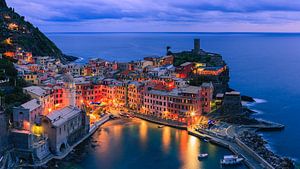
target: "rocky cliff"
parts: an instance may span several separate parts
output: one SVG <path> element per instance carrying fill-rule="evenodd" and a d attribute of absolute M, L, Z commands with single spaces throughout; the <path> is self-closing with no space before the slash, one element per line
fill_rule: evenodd
<path fill-rule="evenodd" d="M 0 0 L 0 8 L 4 8 L 8 6 L 7 5 L 5 1 L 6 0 Z"/>
<path fill-rule="evenodd" d="M 10 52 L 14 52 L 18 49 L 21 49 L 25 51 L 30 52 L 35 56 L 53 56 L 62 60 L 62 62 L 67 62 L 76 60 L 77 58 L 72 56 L 68 56 L 62 53 L 62 51 L 50 40 L 36 27 L 35 28 L 32 24 L 25 20 L 25 18 L 16 13 L 13 8 L 8 8 L 5 0 L 0 0 L 0 53 Z"/>

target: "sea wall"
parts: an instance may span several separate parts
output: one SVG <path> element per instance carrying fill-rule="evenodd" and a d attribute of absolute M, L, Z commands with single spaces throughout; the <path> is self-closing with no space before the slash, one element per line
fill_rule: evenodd
<path fill-rule="evenodd" d="M 261 157 L 254 151 L 242 142 L 240 139 L 236 138 L 235 139 L 236 143 L 242 148 L 246 151 L 251 154 L 253 154 L 253 157 L 257 160 L 261 162 L 266 167 L 269 169 L 275 169 L 274 167 Z"/>
<path fill-rule="evenodd" d="M 134 115 L 138 118 L 151 122 L 164 125 L 177 128 L 180 129 L 187 129 L 187 125 L 186 124 L 178 123 L 171 121 L 169 121 L 162 119 L 150 117 L 146 115 L 138 114 L 140 113 L 135 113 Z"/>

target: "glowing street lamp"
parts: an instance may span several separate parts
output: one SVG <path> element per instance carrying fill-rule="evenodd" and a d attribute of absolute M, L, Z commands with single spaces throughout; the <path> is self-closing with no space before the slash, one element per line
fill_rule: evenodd
<path fill-rule="evenodd" d="M 195 116 L 195 112 L 193 112 L 195 111 L 191 112 L 191 114 L 190 114 L 192 117 Z"/>

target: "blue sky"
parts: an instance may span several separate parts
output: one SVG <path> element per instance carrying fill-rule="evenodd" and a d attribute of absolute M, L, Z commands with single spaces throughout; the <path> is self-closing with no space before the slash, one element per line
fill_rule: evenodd
<path fill-rule="evenodd" d="M 296 0 L 7 0 L 8 5 L 15 8 L 16 11 L 22 15 L 28 20 L 45 32 L 142 32 L 300 32 L 300 1 Z"/>

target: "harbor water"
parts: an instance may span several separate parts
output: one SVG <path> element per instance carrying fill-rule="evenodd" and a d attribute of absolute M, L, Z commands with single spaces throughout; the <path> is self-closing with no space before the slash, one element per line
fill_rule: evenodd
<path fill-rule="evenodd" d="M 160 128 L 155 124 L 143 120 L 135 119 L 125 119 L 111 121 L 102 126 L 99 131 L 92 136 L 91 140 L 84 143 L 86 154 L 84 154 L 78 162 L 65 163 L 64 165 L 59 164 L 61 168 L 92 169 L 142 169 L 197 169 L 201 168 L 210 169 L 216 169 L 221 168 L 220 160 L 225 155 L 232 154 L 229 150 L 201 140 L 194 136 L 188 135 L 187 131 L 173 128 L 167 126 Z M 207 158 L 200 160 L 198 158 L 199 153 L 207 153 L 209 154 Z M 236 169 L 246 169 L 246 167 L 242 165 L 236 166 L 232 168 Z"/>

